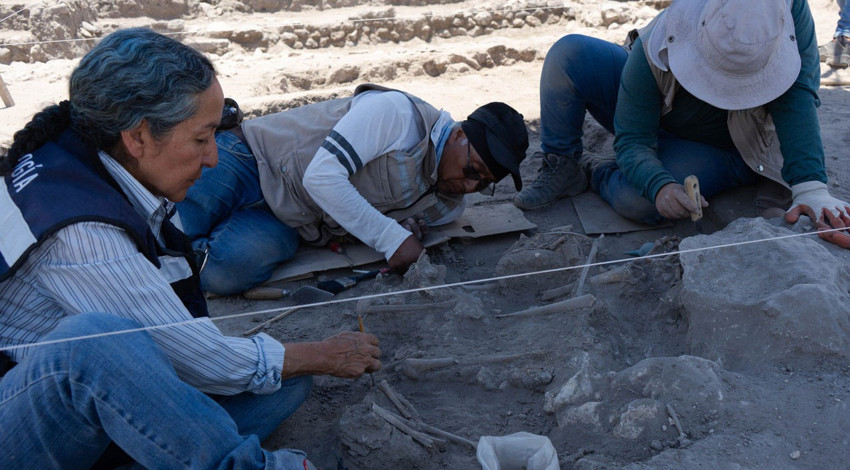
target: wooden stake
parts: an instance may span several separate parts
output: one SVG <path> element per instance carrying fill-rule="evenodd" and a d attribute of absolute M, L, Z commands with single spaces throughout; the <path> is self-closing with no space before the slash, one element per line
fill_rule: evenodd
<path fill-rule="evenodd" d="M 13 107 L 15 103 L 6 85 L 1 76 L 0 77 L 0 98 L 3 102 L 6 107 Z"/>

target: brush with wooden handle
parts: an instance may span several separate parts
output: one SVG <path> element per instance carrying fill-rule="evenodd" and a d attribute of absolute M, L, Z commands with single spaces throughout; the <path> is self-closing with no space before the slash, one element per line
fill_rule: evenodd
<path fill-rule="evenodd" d="M 684 184 L 687 195 L 694 203 L 697 208 L 697 212 L 691 212 L 690 216 L 694 224 L 696 231 L 701 234 L 704 233 L 701 221 L 703 215 L 698 178 L 694 175 L 690 175 L 684 180 Z"/>

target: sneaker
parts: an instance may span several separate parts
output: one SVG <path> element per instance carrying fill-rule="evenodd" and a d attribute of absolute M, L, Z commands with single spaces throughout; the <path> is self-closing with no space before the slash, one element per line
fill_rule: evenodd
<path fill-rule="evenodd" d="M 585 191 L 589 185 L 586 173 L 581 167 L 576 158 L 539 151 L 534 153 L 533 158 L 542 158 L 542 163 L 535 181 L 530 186 L 526 187 L 515 196 L 513 203 L 521 209 L 536 209 L 552 203 L 563 197 L 572 197 Z"/>
<path fill-rule="evenodd" d="M 848 67 L 850 58 L 850 52 L 843 44 L 843 38 L 834 39 L 828 43 L 818 47 L 820 59 L 821 61 L 834 68 L 844 68 Z"/>

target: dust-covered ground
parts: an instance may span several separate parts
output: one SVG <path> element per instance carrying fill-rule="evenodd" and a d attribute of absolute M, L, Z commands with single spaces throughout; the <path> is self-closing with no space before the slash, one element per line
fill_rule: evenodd
<path fill-rule="evenodd" d="M 846 426 L 850 419 L 850 317 L 849 253 L 817 240 L 807 219 L 792 227 L 775 218 L 764 219 L 757 188 L 746 188 L 712 199 L 704 229 L 711 235 L 697 235 L 690 221 L 662 229 L 588 237 L 570 199 L 525 215 L 538 229 L 474 240 L 456 239 L 435 247 L 405 276 L 385 275 L 339 294 L 332 304 L 298 310 L 262 330 L 284 342 L 317 340 L 362 325 L 380 338 L 385 369 L 353 381 L 317 376 L 310 399 L 264 443 L 268 448 L 293 447 L 304 450 L 323 469 L 480 469 L 472 445 L 482 436 L 500 436 L 522 431 L 549 437 L 562 468 L 844 468 L 850 455 Z M 577 1 L 558 3 L 486 0 L 277 2 L 261 0 L 44 2 L 30 6 L 1 0 L 0 72 L 16 104 L 0 110 L 1 145 L 43 105 L 65 99 L 68 73 L 93 40 L 119 27 L 143 25 L 178 36 L 208 52 L 218 68 L 226 95 L 237 99 L 252 116 L 349 93 L 361 82 L 376 82 L 409 91 L 462 119 L 477 106 L 493 100 L 507 101 L 525 115 L 532 136 L 529 155 L 539 146 L 538 76 L 547 48 L 565 33 L 583 33 L 619 42 L 630 28 L 643 25 L 669 1 Z M 823 87 L 820 115 L 832 193 L 848 201 L 850 95 L 846 87 Z M 237 336 L 277 315 L 294 301 L 253 301 L 232 297 L 210 300 L 213 317 L 241 316 L 218 321 L 223 330 Z M 838 14 L 834 1 L 811 0 L 820 44 L 830 39 Z M 599 152 L 609 151 L 610 137 L 589 121 L 585 146 Z M 516 192 L 504 181 L 493 198 L 474 199 L 477 204 L 508 203 Z M 383 409 L 402 417 L 421 434 L 402 432 L 382 417 Z M 533 180 L 539 162 L 529 159 L 522 165 L 526 182 Z M 648 243 L 653 247 L 641 259 L 625 254 Z M 380 387 L 385 382 L 403 404 L 395 406 Z M 310 279 L 280 284 L 287 290 L 316 283 Z M 526 310 L 559 302 L 547 311 Z M 352 274 L 339 271 L 324 274 L 329 278 Z"/>

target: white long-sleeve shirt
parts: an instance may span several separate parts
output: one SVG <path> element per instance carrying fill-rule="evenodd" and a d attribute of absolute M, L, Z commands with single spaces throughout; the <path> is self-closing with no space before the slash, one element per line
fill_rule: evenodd
<path fill-rule="evenodd" d="M 417 111 L 413 103 L 402 92 L 364 92 L 354 97 L 350 110 L 337 122 L 328 140 L 347 157 L 349 168 L 355 170 L 380 156 L 394 151 L 409 152 L 424 138 L 417 127 Z M 304 173 L 303 183 L 305 188 L 316 203 L 348 232 L 389 259 L 411 232 L 405 229 L 395 220 L 382 214 L 370 204 L 349 181 L 350 172 L 333 153 L 321 147 Z M 430 132 L 430 139 L 437 145 L 443 130 L 454 122 L 446 111 L 441 111 L 441 116 Z M 445 217 L 430 224 L 441 225 L 452 221 L 464 211 L 463 204 Z M 441 152 L 437 151 L 437 165 Z"/>

